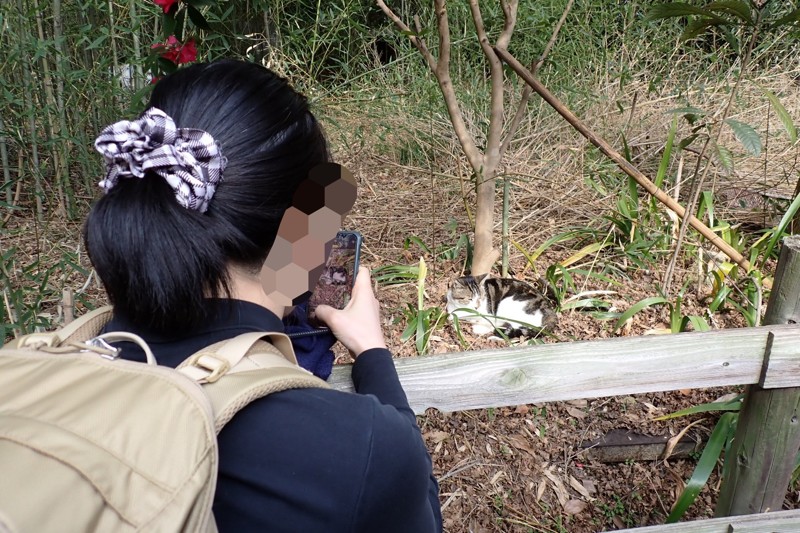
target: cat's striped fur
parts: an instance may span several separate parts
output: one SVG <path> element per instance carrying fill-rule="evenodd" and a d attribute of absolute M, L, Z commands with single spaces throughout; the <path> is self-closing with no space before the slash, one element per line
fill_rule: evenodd
<path fill-rule="evenodd" d="M 453 314 L 462 322 L 471 322 L 473 332 L 479 336 L 499 330 L 508 337 L 536 335 L 541 329 L 551 329 L 556 325 L 557 317 L 548 300 L 532 286 L 524 281 L 508 278 L 492 278 L 487 275 L 477 276 L 467 276 L 456 279 L 451 284 L 447 294 L 447 309 L 452 321 Z"/>

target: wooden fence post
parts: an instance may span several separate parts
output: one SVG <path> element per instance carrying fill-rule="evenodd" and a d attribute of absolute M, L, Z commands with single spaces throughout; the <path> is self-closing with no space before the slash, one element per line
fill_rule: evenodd
<path fill-rule="evenodd" d="M 800 446 L 800 388 L 764 389 L 758 385 L 752 385 L 748 388 L 740 414 L 734 440 L 729 454 L 726 458 L 726 477 L 723 482 L 715 514 L 721 516 L 750 514 L 781 510 Z M 800 323 L 800 236 L 791 236 L 784 239 L 776 274 L 774 286 L 764 320 L 765 325 Z M 766 375 L 769 358 L 766 356 L 762 379 Z"/>

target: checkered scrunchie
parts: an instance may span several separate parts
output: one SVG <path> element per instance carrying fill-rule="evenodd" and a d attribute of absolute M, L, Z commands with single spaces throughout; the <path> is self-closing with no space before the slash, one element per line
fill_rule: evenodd
<path fill-rule="evenodd" d="M 139 119 L 131 121 L 123 120 L 106 127 L 95 140 L 95 147 L 104 157 L 107 163 L 107 176 L 98 184 L 106 193 L 115 186 L 120 178 L 142 178 L 149 169 L 165 179 L 175 192 L 175 197 L 180 205 L 204 213 L 222 177 L 222 173 L 227 163 L 213 137 L 205 131 L 188 128 L 177 128 L 172 118 L 160 109 L 150 108 Z"/>

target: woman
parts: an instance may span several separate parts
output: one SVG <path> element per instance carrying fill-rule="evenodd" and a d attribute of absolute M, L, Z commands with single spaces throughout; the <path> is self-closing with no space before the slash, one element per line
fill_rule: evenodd
<path fill-rule="evenodd" d="M 118 122 L 103 131 L 95 145 L 108 161 L 108 174 L 101 184 L 106 193 L 94 206 L 83 229 L 88 252 L 114 306 L 114 318 L 106 329 L 136 332 L 150 344 L 160 364 L 173 367 L 204 346 L 251 331 L 281 331 L 286 302 L 263 289 L 261 271 L 294 195 L 312 170 L 329 159 L 325 138 L 305 99 L 271 71 L 245 62 L 224 61 L 190 66 L 162 79 L 155 87 L 147 111 L 138 120 Z M 257 400 L 238 413 L 219 434 L 220 464 L 214 511 L 219 531 L 324 531 L 417 532 L 442 530 L 437 486 L 431 470 L 431 462 L 385 344 L 367 269 L 359 271 L 349 305 L 342 311 L 322 306 L 316 313 L 355 357 L 352 374 L 357 395 L 325 389 L 288 390 Z M 124 358 L 139 358 L 135 350 L 125 349 Z M 302 238 L 291 246 L 312 246 Z M 283 295 L 296 302 L 300 295 Z"/>

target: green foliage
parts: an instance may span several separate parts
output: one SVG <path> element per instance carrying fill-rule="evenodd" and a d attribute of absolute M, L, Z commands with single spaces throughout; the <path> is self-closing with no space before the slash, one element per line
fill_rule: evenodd
<path fill-rule="evenodd" d="M 721 416 L 704 448 L 693 473 L 681 494 L 676 501 L 666 521 L 668 523 L 677 522 L 694 502 L 715 468 L 723 449 L 727 449 L 735 433 L 736 423 L 738 418 L 737 413 L 727 412 Z"/>
<path fill-rule="evenodd" d="M 0 346 L 11 337 L 47 330 L 57 326 L 55 309 L 62 296 L 63 280 L 75 273 L 84 277 L 90 274 L 79 263 L 76 255 L 70 251 L 62 253 L 60 260 L 52 264 L 44 264 L 42 259 L 37 258 L 27 261 L 21 261 L 20 252 L 15 246 L 0 252 L 0 320 Z M 78 298 L 83 304 L 87 303 L 84 299 Z"/>
<path fill-rule="evenodd" d="M 443 322 L 447 315 L 440 307 L 425 307 L 425 282 L 427 274 L 427 266 L 423 258 L 420 258 L 418 269 L 417 288 L 417 301 L 416 306 L 409 304 L 404 312 L 407 319 L 407 326 L 401 335 L 401 340 L 405 342 L 414 337 L 416 350 L 419 355 L 425 355 L 431 335 Z"/>

